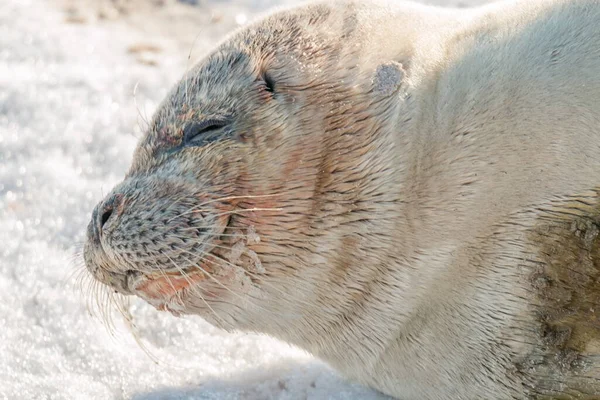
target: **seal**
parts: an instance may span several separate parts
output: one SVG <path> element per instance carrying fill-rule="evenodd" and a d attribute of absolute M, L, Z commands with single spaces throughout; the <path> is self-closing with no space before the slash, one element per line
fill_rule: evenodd
<path fill-rule="evenodd" d="M 124 179 L 94 209 L 83 254 L 89 272 L 97 281 L 122 294 L 139 296 L 160 309 L 179 314 L 196 314 L 225 329 L 266 333 L 307 350 L 352 379 L 402 399 L 598 399 L 600 389 L 600 3 L 592 0 L 559 0 L 507 2 L 468 10 L 449 10 L 415 4 L 351 1 L 315 3 L 276 13 L 233 34 L 183 77 L 159 107 Z"/>

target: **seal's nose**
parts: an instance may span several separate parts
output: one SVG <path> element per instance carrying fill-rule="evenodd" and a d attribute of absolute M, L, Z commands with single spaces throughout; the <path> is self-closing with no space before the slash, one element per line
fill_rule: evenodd
<path fill-rule="evenodd" d="M 111 202 L 107 203 L 106 203 L 102 210 L 102 213 L 100 217 L 99 224 L 99 231 L 102 231 L 103 228 L 105 224 L 106 224 L 113 214 L 114 208 L 114 204 Z"/>
<path fill-rule="evenodd" d="M 119 216 L 122 212 L 124 195 L 120 194 L 114 194 L 103 202 L 99 203 L 94 210 L 92 217 L 92 221 L 90 225 L 89 233 L 93 240 L 99 240 L 105 230 L 111 221 Z"/>

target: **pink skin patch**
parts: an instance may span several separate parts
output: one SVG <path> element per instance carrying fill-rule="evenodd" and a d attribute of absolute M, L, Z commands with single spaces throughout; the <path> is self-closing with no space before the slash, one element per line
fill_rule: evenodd
<path fill-rule="evenodd" d="M 180 291 L 200 282 L 204 281 L 208 278 L 203 272 L 199 271 L 200 272 L 187 273 L 185 277 L 177 274 L 159 275 L 155 277 L 147 277 L 136 285 L 134 289 L 137 291 L 142 292 L 148 299 L 157 300 L 165 300 L 174 296 Z"/>

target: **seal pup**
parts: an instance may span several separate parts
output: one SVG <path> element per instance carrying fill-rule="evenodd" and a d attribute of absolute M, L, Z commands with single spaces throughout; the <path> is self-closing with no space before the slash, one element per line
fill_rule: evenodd
<path fill-rule="evenodd" d="M 231 35 L 182 79 L 162 103 L 135 152 L 131 170 L 94 210 L 83 254 L 91 276 L 122 294 L 140 296 L 160 309 L 179 314 L 196 314 L 225 329 L 264 333 L 298 346 L 321 358 L 348 377 L 400 399 L 594 399 L 600 394 L 600 64 L 600 2 L 589 0 L 550 0 L 501 3 L 471 10 L 450 10 L 413 4 L 360 1 L 322 2 L 278 12 Z"/>

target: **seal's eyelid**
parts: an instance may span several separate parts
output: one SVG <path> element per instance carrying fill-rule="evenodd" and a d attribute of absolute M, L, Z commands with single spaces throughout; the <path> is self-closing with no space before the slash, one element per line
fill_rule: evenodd
<path fill-rule="evenodd" d="M 218 137 L 217 133 L 228 124 L 225 120 L 217 119 L 209 119 L 199 122 L 193 122 L 185 126 L 183 134 L 183 141 L 186 146 L 200 145 L 214 140 Z"/>

